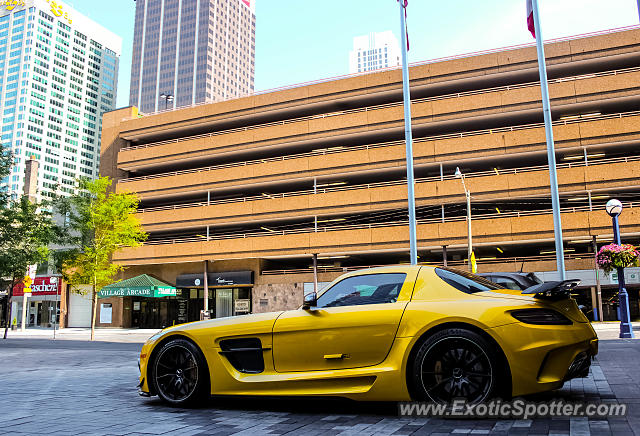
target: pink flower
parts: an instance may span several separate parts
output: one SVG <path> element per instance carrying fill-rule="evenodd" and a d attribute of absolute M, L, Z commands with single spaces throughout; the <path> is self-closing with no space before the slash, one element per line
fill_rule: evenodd
<path fill-rule="evenodd" d="M 609 244 L 601 247 L 596 257 L 597 264 L 608 274 L 616 268 L 624 268 L 639 265 L 640 257 L 640 252 L 631 244 Z"/>

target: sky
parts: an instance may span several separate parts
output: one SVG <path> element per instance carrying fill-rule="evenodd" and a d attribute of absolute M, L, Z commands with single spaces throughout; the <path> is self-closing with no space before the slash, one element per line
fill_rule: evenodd
<path fill-rule="evenodd" d="M 349 52 L 352 48 L 353 37 L 371 32 L 390 30 L 400 39 L 400 20 L 398 3 L 394 0 L 256 0 L 256 56 L 255 89 L 259 91 L 347 74 Z M 409 62 L 416 62 L 515 45 L 535 42 L 526 28 L 525 0 L 409 0 L 407 21 L 410 41 Z M 545 40 L 638 24 L 638 0 L 539 0 L 543 36 Z M 135 2 L 131 0 L 75 0 L 67 3 L 123 38 L 123 47 L 120 63 L 117 103 L 118 107 L 128 106 L 128 102 Z"/>

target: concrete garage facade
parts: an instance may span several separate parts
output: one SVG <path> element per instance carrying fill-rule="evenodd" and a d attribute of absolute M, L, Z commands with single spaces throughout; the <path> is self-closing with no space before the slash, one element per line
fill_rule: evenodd
<path fill-rule="evenodd" d="M 116 192 L 136 192 L 141 200 L 138 215 L 150 237 L 142 247 L 118 251 L 113 260 L 127 266 L 122 279 L 147 273 L 174 285 L 184 274 L 223 274 L 251 270 L 253 281 L 238 288 L 233 283 L 207 287 L 214 307 L 222 303 L 225 315 L 296 308 L 314 281 L 312 256 L 317 254 L 319 283 L 329 282 L 344 272 L 374 265 L 408 262 L 408 243 L 401 71 L 388 70 L 306 85 L 228 101 L 151 114 L 140 113 L 135 106 L 111 112 L 103 117 L 101 175 L 113 178 Z M 418 251 L 421 262 L 467 268 L 466 202 L 462 185 L 453 175 L 458 166 L 471 192 L 473 240 L 480 271 L 532 271 L 548 274 L 556 268 L 549 183 L 535 46 L 529 46 L 415 65 L 410 68 L 418 229 Z M 620 221 L 624 242 L 640 243 L 640 157 L 640 28 L 630 28 L 552 42 L 546 46 L 567 269 L 594 273 L 594 249 L 612 240 L 610 220 L 603 208 L 608 198 L 618 198 L 626 205 Z M 179 294 L 194 308 L 203 304 L 204 282 Z M 130 326 L 134 310 L 123 298 L 110 300 L 121 307 L 121 326 Z M 630 284 L 634 314 L 638 312 L 637 286 Z M 199 309 L 187 309 L 191 318 Z M 589 304 L 589 288 L 583 290 Z M 166 323 L 178 322 L 167 315 Z"/>

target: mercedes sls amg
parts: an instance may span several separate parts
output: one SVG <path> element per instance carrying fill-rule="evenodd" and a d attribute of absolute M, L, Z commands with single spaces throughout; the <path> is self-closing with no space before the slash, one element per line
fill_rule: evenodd
<path fill-rule="evenodd" d="M 462 399 L 474 404 L 498 396 L 505 398 L 556 389 L 569 379 L 587 376 L 591 359 L 597 352 L 597 335 L 570 295 L 571 281 L 538 284 L 523 291 L 504 289 L 478 276 L 452 269 L 423 266 L 394 266 L 368 269 L 346 274 L 333 281 L 323 292 L 306 295 L 301 309 L 248 315 L 188 323 L 167 328 L 151 337 L 143 346 L 140 356 L 140 395 L 158 395 L 166 402 L 177 405 L 195 402 L 210 395 L 335 396 L 361 400 L 402 401 L 423 400 L 444 403 Z"/>

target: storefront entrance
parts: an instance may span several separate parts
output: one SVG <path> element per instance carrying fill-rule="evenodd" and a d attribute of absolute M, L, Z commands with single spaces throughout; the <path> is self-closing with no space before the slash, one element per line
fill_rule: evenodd
<path fill-rule="evenodd" d="M 58 323 L 59 309 L 59 302 L 53 301 L 30 301 L 30 298 L 27 302 L 26 325 L 29 327 L 52 327 Z M 15 311 L 13 315 L 16 319 L 19 326 L 22 318 L 22 297 L 16 298 Z"/>
<path fill-rule="evenodd" d="M 49 328 L 54 326 L 59 323 L 61 291 L 61 280 L 59 276 L 36 276 L 31 287 L 31 294 L 27 300 L 26 315 L 25 317 L 26 325 L 32 327 L 42 327 Z M 18 325 L 21 325 L 24 293 L 23 291 L 24 283 L 18 283 L 13 290 L 10 324 L 15 318 Z"/>
<path fill-rule="evenodd" d="M 200 314 L 204 307 L 204 289 L 178 289 L 175 297 L 152 298 L 140 297 L 133 297 L 131 303 L 131 327 L 136 328 L 162 328 L 183 323 L 200 320 Z M 250 303 L 251 287 L 241 288 L 216 288 L 210 289 L 208 307 L 212 317 L 218 318 L 250 313 Z"/>
<path fill-rule="evenodd" d="M 204 309 L 204 274 L 190 274 L 178 276 L 176 288 L 145 274 L 104 287 L 99 292 L 99 298 L 121 297 L 125 299 L 122 304 L 123 316 L 123 325 L 135 328 L 158 329 L 201 319 L 201 313 Z M 220 318 L 251 313 L 251 302 L 253 274 L 250 270 L 240 272 L 218 273 L 209 273 L 209 289 L 208 308 L 211 318 Z"/>
<path fill-rule="evenodd" d="M 208 308 L 212 318 L 218 318 L 238 315 L 250 313 L 250 305 L 251 287 L 243 287 L 241 288 L 214 288 L 209 290 Z M 178 300 L 178 304 L 186 306 L 182 311 L 187 313 L 186 319 L 179 322 L 188 322 L 200 320 L 200 314 L 204 307 L 204 289 L 179 289 L 178 293 L 185 297 L 183 301 Z M 178 307 L 178 314 L 181 310 Z M 190 297 L 187 300 L 186 296 Z"/>
<path fill-rule="evenodd" d="M 172 304 L 175 300 L 149 298 L 137 301 L 133 300 L 133 317 L 132 321 L 135 323 L 132 327 L 149 328 L 163 328 L 174 324 L 175 318 L 175 309 L 176 305 Z M 134 309 L 139 308 L 139 310 Z"/>
<path fill-rule="evenodd" d="M 127 300 L 123 303 L 123 316 L 131 316 L 130 327 L 147 328 L 162 328 L 177 324 L 177 303 L 178 293 L 175 287 L 155 277 L 146 274 L 142 274 L 138 276 L 116 282 L 110 285 L 105 286 L 98 292 L 98 298 L 123 297 Z M 102 314 L 99 322 L 112 324 L 112 315 L 110 302 L 109 307 L 104 309 L 108 321 L 102 321 Z M 123 322 L 124 326 L 129 323 Z"/>
<path fill-rule="evenodd" d="M 220 318 L 251 313 L 251 299 L 253 284 L 253 271 L 234 271 L 230 272 L 207 273 L 208 293 L 208 308 L 211 318 Z M 186 301 L 180 304 L 186 305 L 187 321 L 195 321 L 200 320 L 201 312 L 204 308 L 204 274 L 184 274 L 177 277 L 176 284 L 179 293 Z"/>

